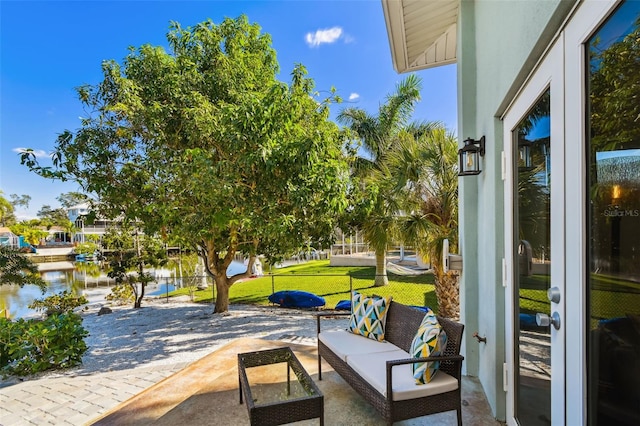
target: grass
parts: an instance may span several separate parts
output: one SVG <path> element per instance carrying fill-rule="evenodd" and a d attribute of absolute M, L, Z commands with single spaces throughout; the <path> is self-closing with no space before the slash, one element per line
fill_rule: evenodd
<path fill-rule="evenodd" d="M 534 314 L 539 312 L 543 313 L 550 314 L 550 303 L 548 299 L 546 290 L 542 290 L 520 289 L 520 312 L 525 313 Z"/>
<path fill-rule="evenodd" d="M 331 267 L 328 260 L 309 262 L 275 270 L 273 274 L 235 284 L 230 288 L 230 304 L 243 304 L 269 305 L 268 296 L 275 291 L 286 290 L 299 290 L 308 291 L 325 298 L 326 302 L 325 309 L 331 309 L 341 300 L 349 299 L 351 288 L 367 295 L 375 294 L 383 296 L 392 295 L 394 300 L 410 305 L 429 306 L 437 313 L 437 304 L 433 282 L 433 275 L 401 276 L 388 273 L 389 285 L 385 287 L 373 287 L 376 267 Z M 598 274 L 591 274 L 591 313 L 592 323 L 596 324 L 598 319 L 619 317 L 633 311 L 633 307 L 640 305 L 640 287 L 638 283 Z M 550 304 L 547 298 L 550 277 L 546 275 L 534 275 L 530 277 L 521 277 L 520 300 L 520 312 L 533 314 L 540 312 L 550 314 Z M 196 302 L 213 303 L 213 288 L 204 290 L 195 292 Z M 170 296 L 189 294 L 189 290 L 185 288 L 172 292 Z"/>
<path fill-rule="evenodd" d="M 623 317 L 628 313 L 635 312 L 636 307 L 640 305 L 640 284 L 635 282 L 615 277 L 599 274 L 591 274 L 590 287 L 590 310 L 591 326 L 596 327 L 599 320 L 619 317 Z M 551 306 L 548 300 L 546 291 L 549 286 L 550 275 L 535 275 L 530 277 L 521 277 L 520 300 L 520 312 L 534 314 L 538 312 L 550 314 Z"/>
<path fill-rule="evenodd" d="M 393 296 L 394 300 L 404 304 L 423 306 L 429 306 L 437 313 L 437 304 L 434 287 L 434 279 L 432 274 L 427 274 L 415 276 L 401 276 L 388 273 L 389 285 L 384 287 L 374 287 L 375 267 L 331 267 L 328 260 L 309 262 L 275 270 L 273 274 L 235 284 L 230 289 L 230 304 L 244 304 L 267 305 L 271 303 L 266 298 L 275 291 L 288 290 L 301 290 L 310 292 L 324 297 L 326 302 L 325 309 L 333 309 L 339 300 L 349 300 L 351 288 L 366 295 Z M 214 291 L 210 288 L 205 290 L 195 292 L 195 298 L 196 302 L 212 303 Z M 180 289 L 168 294 L 171 296 L 189 294 L 189 289 Z"/>

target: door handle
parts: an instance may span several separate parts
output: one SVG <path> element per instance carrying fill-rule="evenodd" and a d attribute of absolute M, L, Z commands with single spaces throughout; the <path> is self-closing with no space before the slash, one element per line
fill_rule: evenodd
<path fill-rule="evenodd" d="M 557 287 L 552 287 L 548 289 L 547 294 L 548 300 L 554 303 L 559 303 L 561 299 L 561 293 L 559 288 Z"/>
<path fill-rule="evenodd" d="M 560 316 L 558 312 L 553 312 L 551 317 L 543 313 L 536 313 L 536 322 L 538 326 L 545 327 L 549 327 L 547 326 L 552 325 L 556 330 L 560 330 L 561 323 Z"/>

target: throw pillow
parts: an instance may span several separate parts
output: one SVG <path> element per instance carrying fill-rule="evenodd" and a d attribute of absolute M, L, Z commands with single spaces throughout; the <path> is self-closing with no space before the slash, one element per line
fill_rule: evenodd
<path fill-rule="evenodd" d="M 434 313 L 429 309 L 424 317 L 412 342 L 410 350 L 410 354 L 415 358 L 420 358 L 441 355 L 446 346 L 447 340 L 446 334 L 438 322 Z M 439 362 L 420 362 L 412 364 L 414 378 L 417 384 L 425 384 L 431 381 L 439 368 Z"/>
<path fill-rule="evenodd" d="M 349 329 L 352 333 L 356 334 L 379 341 L 384 341 L 386 317 L 391 300 L 391 296 L 387 297 L 364 297 L 361 293 L 353 292 Z"/>

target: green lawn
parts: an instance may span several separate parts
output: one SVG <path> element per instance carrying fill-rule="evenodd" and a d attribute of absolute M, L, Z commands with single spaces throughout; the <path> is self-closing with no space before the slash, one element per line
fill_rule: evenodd
<path fill-rule="evenodd" d="M 542 290 L 520 289 L 520 312 L 525 313 L 534 314 L 539 312 L 543 313 L 550 314 L 550 303 L 548 299 L 546 290 Z"/>
<path fill-rule="evenodd" d="M 619 278 L 600 274 L 591 274 L 590 313 L 592 327 L 596 327 L 599 320 L 619 317 L 623 317 L 627 314 L 635 312 L 640 304 L 640 284 Z M 521 278 L 520 299 L 520 312 L 533 314 L 539 312 L 550 314 L 550 304 L 548 300 L 546 290 L 549 286 L 549 275 L 535 275 Z"/>
<path fill-rule="evenodd" d="M 246 304 L 269 305 L 268 297 L 273 291 L 288 290 L 301 290 L 311 292 L 325 298 L 326 302 L 325 309 L 333 309 L 339 300 L 348 300 L 351 288 L 364 294 L 391 295 L 395 300 L 405 304 L 431 307 L 437 313 L 437 304 L 433 282 L 433 275 L 429 274 L 417 276 L 400 276 L 389 273 L 389 285 L 385 287 L 373 287 L 375 267 L 331 267 L 328 260 L 314 261 L 275 270 L 274 274 L 234 284 L 230 290 L 230 304 Z M 636 283 L 596 274 L 592 276 L 592 320 L 622 316 L 634 310 L 630 307 L 640 304 L 640 286 Z M 549 286 L 549 276 L 536 275 L 522 278 L 520 293 L 520 313 L 532 313 L 542 312 L 550 314 L 550 304 L 547 298 L 546 290 Z M 207 290 L 195 292 L 195 301 L 212 304 L 213 288 Z M 181 289 L 169 294 L 174 295 L 189 294 L 189 289 Z"/>
<path fill-rule="evenodd" d="M 384 287 L 373 287 L 375 272 L 375 267 L 331 267 L 328 260 L 309 262 L 275 270 L 273 274 L 235 284 L 230 288 L 230 304 L 247 304 L 266 305 L 270 303 L 267 298 L 273 291 L 290 290 L 301 290 L 313 293 L 325 298 L 326 302 L 325 309 L 333 309 L 339 300 L 349 299 L 351 288 L 366 295 L 376 294 L 382 296 L 392 295 L 393 299 L 404 304 L 423 306 L 429 306 L 437 313 L 437 305 L 433 282 L 433 275 L 429 274 L 414 276 L 400 276 L 389 273 L 389 285 Z M 212 303 L 213 291 L 209 289 L 195 292 L 196 301 L 206 303 Z M 189 289 L 179 289 L 169 295 L 189 294 Z"/>

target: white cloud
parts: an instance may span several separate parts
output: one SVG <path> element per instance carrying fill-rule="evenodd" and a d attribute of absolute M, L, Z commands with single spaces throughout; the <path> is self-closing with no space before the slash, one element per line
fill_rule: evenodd
<path fill-rule="evenodd" d="M 43 150 L 38 150 L 34 149 L 32 151 L 36 158 L 42 158 L 49 157 L 52 156 L 45 151 Z M 12 151 L 20 154 L 28 151 L 28 149 L 19 147 L 20 148 L 14 148 Z"/>
<path fill-rule="evenodd" d="M 351 101 L 359 99 L 360 95 L 359 94 L 354 92 L 350 94 L 348 100 Z"/>
<path fill-rule="evenodd" d="M 310 47 L 316 47 L 324 43 L 333 43 L 337 41 L 342 36 L 343 32 L 342 28 L 338 27 L 334 27 L 328 29 L 318 30 L 314 33 L 306 33 L 305 40 Z"/>

